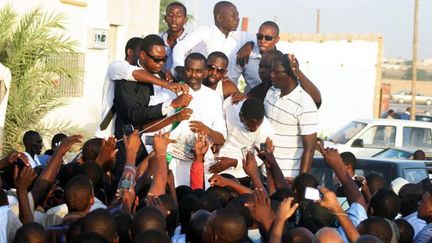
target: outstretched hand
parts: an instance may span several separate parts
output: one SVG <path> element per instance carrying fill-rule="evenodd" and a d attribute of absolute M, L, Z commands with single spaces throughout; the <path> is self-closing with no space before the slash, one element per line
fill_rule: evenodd
<path fill-rule="evenodd" d="M 65 154 L 71 149 L 74 144 L 83 142 L 82 141 L 82 135 L 74 135 L 67 137 L 62 140 L 60 145 L 57 149 L 56 152 L 63 156 Z"/>

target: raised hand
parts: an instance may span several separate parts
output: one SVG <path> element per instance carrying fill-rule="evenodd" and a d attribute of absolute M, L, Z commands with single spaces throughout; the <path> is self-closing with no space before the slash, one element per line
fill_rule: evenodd
<path fill-rule="evenodd" d="M 254 204 L 252 204 L 246 203 L 245 206 L 249 208 L 254 219 L 261 224 L 267 226 L 268 228 L 270 227 L 273 220 L 271 210 L 270 200 L 266 192 L 261 188 L 256 188 L 253 193 L 254 197 Z"/>
<path fill-rule="evenodd" d="M 209 172 L 214 173 L 219 173 L 229 168 L 230 167 L 236 167 L 238 162 L 236 161 L 238 160 L 226 157 L 217 157 L 216 160 L 217 162 L 211 166 L 210 165 Z"/>
<path fill-rule="evenodd" d="M 133 133 L 132 133 L 128 136 L 124 135 L 123 138 L 125 140 L 123 140 L 125 147 L 127 155 L 131 156 L 133 155 L 134 157 L 137 153 L 140 147 L 142 142 L 140 137 L 139 134 L 138 130 L 135 129 Z M 135 161 L 128 161 L 131 162 L 135 163 Z"/>
<path fill-rule="evenodd" d="M 151 195 L 148 195 L 146 199 L 147 204 L 145 205 L 150 206 L 152 206 L 158 209 L 165 217 L 169 215 L 170 213 L 170 211 L 165 209 L 165 208 L 162 202 L 159 197 Z"/>
<path fill-rule="evenodd" d="M 277 215 L 278 219 L 284 220 L 284 221 L 290 218 L 294 213 L 298 207 L 298 203 L 293 204 L 294 197 L 290 197 L 285 199 L 281 202 L 281 203 L 279 207 Z"/>
<path fill-rule="evenodd" d="M 74 144 L 83 142 L 82 141 L 82 135 L 74 135 L 67 137 L 62 140 L 60 145 L 57 149 L 56 152 L 62 155 L 66 154 L 72 147 Z"/>
<path fill-rule="evenodd" d="M 334 213 L 338 213 L 341 211 L 343 212 L 342 208 L 340 206 L 336 196 L 335 193 L 324 187 L 322 187 L 319 189 L 323 196 L 322 199 L 317 201 L 318 204 L 323 207 L 328 209 L 329 210 Z"/>
<path fill-rule="evenodd" d="M 291 69 L 294 75 L 298 78 L 298 73 L 300 69 L 299 68 L 299 64 L 297 58 L 293 55 L 295 54 L 288 54 L 288 61 L 289 59 Z"/>
<path fill-rule="evenodd" d="M 114 136 L 110 136 L 107 140 L 103 140 L 102 143 L 101 148 L 96 159 L 96 162 L 98 162 L 102 165 L 105 165 L 110 163 L 114 161 L 117 153 L 119 151 L 115 148 L 116 146 L 116 140 Z"/>
<path fill-rule="evenodd" d="M 27 191 L 30 186 L 33 182 L 36 177 L 37 176 L 35 171 L 29 166 L 25 166 L 20 169 L 17 165 L 14 169 L 14 179 L 15 185 L 18 190 Z"/>
<path fill-rule="evenodd" d="M 160 131 L 159 133 L 158 133 L 154 135 L 153 148 L 157 156 L 158 155 L 165 154 L 166 152 L 167 147 L 169 143 L 176 142 L 173 140 L 169 139 L 169 133 L 162 134 Z"/>
<path fill-rule="evenodd" d="M 194 150 L 195 156 L 195 160 L 200 162 L 204 162 L 204 158 L 209 148 L 209 143 L 208 138 L 206 134 L 202 132 L 201 132 L 199 133 L 198 133 L 196 138 L 195 139 Z"/>
<path fill-rule="evenodd" d="M 246 159 L 243 159 L 243 168 L 246 174 L 251 177 L 254 177 L 258 175 L 258 169 L 257 164 L 253 150 L 249 150 L 246 156 Z"/>

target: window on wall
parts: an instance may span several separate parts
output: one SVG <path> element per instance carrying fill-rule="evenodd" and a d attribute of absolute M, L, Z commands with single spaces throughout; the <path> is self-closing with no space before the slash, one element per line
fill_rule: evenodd
<path fill-rule="evenodd" d="M 64 97 L 78 97 L 82 96 L 83 92 L 84 71 L 85 65 L 85 53 L 63 53 L 58 55 L 50 57 L 48 61 L 51 62 L 55 62 L 60 63 L 62 67 L 78 70 L 78 74 L 76 79 L 72 79 L 72 78 L 66 75 L 62 75 L 58 77 L 58 87 L 60 95 Z"/>

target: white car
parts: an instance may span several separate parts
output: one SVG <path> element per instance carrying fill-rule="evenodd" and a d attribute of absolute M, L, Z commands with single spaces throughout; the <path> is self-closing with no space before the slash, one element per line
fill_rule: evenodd
<path fill-rule="evenodd" d="M 412 96 L 410 91 L 404 91 L 404 90 L 397 93 L 391 95 L 391 100 L 400 104 L 409 103 L 411 103 L 412 97 Z M 432 105 L 432 97 L 422 95 L 418 93 L 416 95 L 416 104 L 419 104 Z"/>
<path fill-rule="evenodd" d="M 325 141 L 325 146 L 337 148 L 339 152 L 351 151 L 356 157 L 362 157 L 364 158 L 371 157 L 383 149 L 392 147 L 399 148 L 422 149 L 432 149 L 432 123 L 406 120 L 390 119 L 358 119 L 351 122 L 329 137 L 328 141 Z"/>

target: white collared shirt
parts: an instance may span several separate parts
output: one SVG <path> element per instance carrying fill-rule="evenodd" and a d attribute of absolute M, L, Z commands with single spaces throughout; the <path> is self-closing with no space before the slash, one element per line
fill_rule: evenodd
<path fill-rule="evenodd" d="M 255 146 L 259 147 L 260 143 L 264 143 L 269 136 L 272 140 L 274 134 L 272 126 L 266 117 L 264 117 L 263 121 L 259 128 L 254 132 L 249 131 L 240 120 L 239 113 L 244 101 L 240 102 L 234 106 L 231 102 L 231 97 L 228 97 L 224 102 L 224 111 L 228 134 L 227 139 L 219 152 L 219 157 L 226 157 L 238 160 L 237 161 L 237 168 L 230 168 L 222 172 L 230 174 L 238 178 L 248 177 L 247 176 L 242 167 L 242 160 L 243 158 L 241 150 L 243 147 L 252 148 Z M 263 162 L 256 155 L 256 160 L 259 167 Z"/>
<path fill-rule="evenodd" d="M 35 153 L 34 157 L 31 157 L 31 155 L 29 153 L 25 152 L 24 153 L 28 159 L 29 161 L 29 165 L 30 163 L 31 168 L 33 168 L 42 164 L 40 162 L 37 155 Z"/>
<path fill-rule="evenodd" d="M 228 75 L 230 77 L 230 73 L 236 62 L 236 54 L 240 47 L 249 41 L 256 41 L 256 38 L 252 35 L 243 31 L 233 31 L 229 32 L 228 36 L 225 36 L 216 25 L 211 25 L 209 26 L 203 26 L 190 33 L 181 41 L 177 44 L 173 51 L 173 62 L 172 71 L 174 74 L 174 68 L 178 66 L 184 66 L 184 61 L 188 53 L 193 50 L 202 54 L 206 57 L 211 53 L 215 51 L 223 52 L 229 58 Z"/>
<path fill-rule="evenodd" d="M 261 56 L 258 45 L 254 45 L 254 47 L 250 55 L 248 63 L 243 67 L 239 65 L 234 65 L 232 71 L 229 75 L 230 80 L 231 80 L 236 84 L 238 84 L 238 80 L 241 75 L 244 77 L 246 84 L 244 91 L 245 94 L 249 92 L 252 88 L 256 86 L 262 82 L 259 76 L 259 65 L 261 58 Z"/>
<path fill-rule="evenodd" d="M 167 61 L 165 62 L 163 70 L 166 71 L 171 70 L 173 63 L 172 51 L 175 46 L 175 44 L 172 49 L 168 43 L 168 31 L 164 31 L 159 34 L 160 37 L 164 40 L 167 58 Z M 177 43 L 181 41 L 185 38 L 188 33 L 187 32 L 185 28 L 183 31 L 183 32 L 176 40 Z"/>
<path fill-rule="evenodd" d="M 317 108 L 311 97 L 301 88 L 299 83 L 296 88 L 287 95 L 280 97 L 281 91 L 273 86 L 268 91 L 264 101 L 266 115 L 273 127 L 275 132 L 273 142 L 275 148 L 274 155 L 285 177 L 294 177 L 298 175 L 300 166 L 300 162 L 303 152 L 303 141 L 302 136 L 316 133 L 318 129 Z"/>

